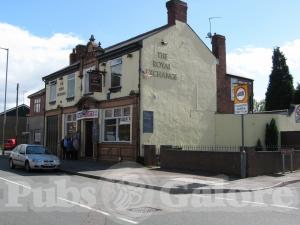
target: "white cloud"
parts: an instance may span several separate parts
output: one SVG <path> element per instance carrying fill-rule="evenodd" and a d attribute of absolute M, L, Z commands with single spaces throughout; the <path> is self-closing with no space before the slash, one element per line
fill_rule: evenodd
<path fill-rule="evenodd" d="M 265 98 L 265 93 L 267 88 L 272 66 L 272 57 L 273 49 L 269 48 L 259 48 L 252 46 L 247 46 L 242 48 L 237 49 L 227 55 L 227 67 L 228 72 L 234 74 L 251 78 L 255 80 L 254 85 L 254 90 L 255 98 L 260 100 Z M 281 51 L 282 51 L 287 59 L 287 63 L 289 67 L 290 71 L 294 78 L 294 87 L 300 80 L 300 39 L 299 39 L 286 43 L 282 46 L 280 46 Z"/>
<path fill-rule="evenodd" d="M 8 83 L 7 108 L 13 107 L 15 106 L 16 92 L 16 84 L 20 83 L 20 103 L 23 103 L 23 92 L 25 92 L 25 103 L 28 103 L 27 96 L 45 86 L 41 78 L 46 75 L 68 65 L 70 50 L 78 44 L 83 42 L 81 39 L 71 34 L 64 34 L 58 33 L 54 34 L 50 37 L 39 37 L 32 34 L 26 30 L 12 25 L 0 22 L 0 46 L 2 47 L 9 48 Z M 0 112 L 3 111 L 5 74 L 6 55 L 6 51 L 0 49 Z"/>

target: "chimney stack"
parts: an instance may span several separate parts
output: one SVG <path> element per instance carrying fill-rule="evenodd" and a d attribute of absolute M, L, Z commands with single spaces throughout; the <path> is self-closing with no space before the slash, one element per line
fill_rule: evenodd
<path fill-rule="evenodd" d="M 166 4 L 166 5 L 168 12 L 168 25 L 175 25 L 176 21 L 175 23 L 176 20 L 186 23 L 187 23 L 187 12 L 188 6 L 187 8 L 187 3 L 179 0 L 169 0 Z"/>
<path fill-rule="evenodd" d="M 225 105 L 226 107 L 226 97 L 227 95 L 225 94 L 227 89 L 226 84 L 226 72 L 227 74 L 226 67 L 226 48 L 225 37 L 221 35 L 215 34 L 212 37 L 212 51 L 216 58 L 218 59 L 218 63 L 216 68 L 217 90 L 217 112 L 221 112 L 222 113 L 226 112 Z"/>

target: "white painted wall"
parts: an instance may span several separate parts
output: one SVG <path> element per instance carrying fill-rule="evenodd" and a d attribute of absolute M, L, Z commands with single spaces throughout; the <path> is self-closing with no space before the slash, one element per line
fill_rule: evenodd
<path fill-rule="evenodd" d="M 177 145 L 183 144 L 190 145 L 210 145 L 215 144 L 215 123 L 216 101 L 216 59 L 205 45 L 191 29 L 188 25 L 177 21 L 177 24 L 155 35 L 148 38 L 143 41 L 142 57 L 142 70 L 151 69 L 162 71 L 167 71 L 177 75 L 177 80 L 168 79 L 157 77 L 152 77 L 148 79 L 141 78 L 141 118 L 140 122 L 141 132 L 141 144 L 170 145 L 168 144 Z M 143 133 L 143 111 L 154 111 L 154 132 L 151 134 Z M 153 66 L 153 60 L 168 63 L 170 64 L 170 70 L 162 69 L 158 69 Z M 167 60 L 162 60 L 157 57 L 158 52 L 167 53 Z M 161 44 L 162 40 L 168 43 L 166 46 Z"/>

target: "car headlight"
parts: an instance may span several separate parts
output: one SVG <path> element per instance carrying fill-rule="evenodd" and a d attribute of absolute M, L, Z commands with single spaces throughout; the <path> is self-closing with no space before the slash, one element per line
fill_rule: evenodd
<path fill-rule="evenodd" d="M 54 160 L 55 165 L 56 164 L 60 164 L 60 160 L 59 159 L 55 159 L 57 160 Z"/>

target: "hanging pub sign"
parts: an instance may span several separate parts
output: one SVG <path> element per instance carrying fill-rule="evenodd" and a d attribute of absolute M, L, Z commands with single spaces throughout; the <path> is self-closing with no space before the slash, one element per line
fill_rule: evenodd
<path fill-rule="evenodd" d="M 89 75 L 89 88 L 90 92 L 102 92 L 102 78 L 101 73 L 97 70 L 90 70 L 92 71 L 88 71 Z"/>
<path fill-rule="evenodd" d="M 236 84 L 234 87 L 234 113 L 237 114 L 247 114 L 248 112 L 248 104 L 249 98 L 248 89 L 248 85 L 246 84 Z"/>

